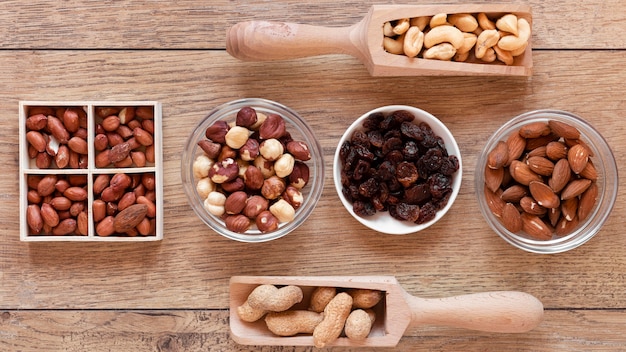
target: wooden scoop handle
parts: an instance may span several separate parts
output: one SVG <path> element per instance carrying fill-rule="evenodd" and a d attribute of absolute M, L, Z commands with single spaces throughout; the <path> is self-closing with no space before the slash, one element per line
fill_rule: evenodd
<path fill-rule="evenodd" d="M 360 52 L 353 43 L 351 37 L 359 35 L 357 25 L 349 27 L 326 27 L 284 22 L 255 21 L 239 22 L 231 27 L 227 34 L 227 53 L 239 59 L 249 61 L 262 61 L 292 59 L 329 54 L 346 54 L 358 56 Z"/>
<path fill-rule="evenodd" d="M 512 333 L 526 332 L 536 327 L 541 321 L 543 317 L 543 305 L 538 299 L 527 293 L 511 291 L 495 291 L 457 296 L 453 297 L 433 299 L 418 298 L 407 294 L 407 301 L 411 309 L 411 325 L 415 326 L 423 324 L 454 327 L 491 332 Z"/>

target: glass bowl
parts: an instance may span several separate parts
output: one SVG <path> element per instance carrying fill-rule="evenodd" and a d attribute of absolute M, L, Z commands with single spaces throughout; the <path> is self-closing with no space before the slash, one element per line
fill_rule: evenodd
<path fill-rule="evenodd" d="M 460 151 L 455 139 L 450 131 L 441 121 L 431 114 L 416 107 L 401 105 L 391 105 L 377 108 L 364 114 L 351 124 L 340 139 L 334 156 L 333 167 L 333 176 L 335 188 L 342 203 L 348 212 L 358 221 L 365 226 L 380 233 L 404 235 L 421 231 L 429 227 L 438 221 L 449 211 L 459 192 L 462 179 L 462 164 Z M 414 115 L 413 123 L 417 125 L 422 122 L 428 123 L 435 136 L 439 136 L 443 141 L 448 155 L 457 157 L 458 163 L 458 169 L 451 176 L 451 191 L 448 195 L 448 202 L 439 209 L 431 220 L 419 224 L 409 220 L 400 220 L 391 216 L 389 211 L 377 211 L 373 216 L 360 216 L 355 213 L 352 202 L 344 194 L 344 187 L 342 183 L 342 171 L 344 164 L 341 158 L 341 149 L 345 142 L 351 140 L 355 132 L 364 129 L 363 122 L 372 114 L 380 113 L 387 115 L 399 110 L 408 111 Z"/>
<path fill-rule="evenodd" d="M 244 242 L 263 242 L 273 240 L 285 236 L 303 223 L 313 211 L 322 193 L 324 178 L 324 168 L 322 148 L 308 124 L 298 113 L 279 103 L 268 100 L 256 98 L 246 98 L 229 102 L 217 107 L 198 123 L 189 137 L 184 148 L 181 163 L 181 171 L 182 183 L 190 205 L 199 218 L 207 225 L 221 235 L 234 240 Z M 294 140 L 302 141 L 307 144 L 311 155 L 310 160 L 304 162 L 309 168 L 309 181 L 301 190 L 303 197 L 302 203 L 297 209 L 293 220 L 280 223 L 276 230 L 269 232 L 262 232 L 256 228 L 253 220 L 251 227 L 246 231 L 241 233 L 232 231 L 226 228 L 224 219 L 208 212 L 204 206 L 204 200 L 198 191 L 196 186 L 198 181 L 194 175 L 193 166 L 195 159 L 205 153 L 198 145 L 199 141 L 206 140 L 205 133 L 207 128 L 220 119 L 232 124 L 236 119 L 237 112 L 244 107 L 252 107 L 258 112 L 265 114 L 277 114 L 283 117 L 287 131 Z"/>
<path fill-rule="evenodd" d="M 585 243 L 598 233 L 610 214 L 615 202 L 618 190 L 618 169 L 612 152 L 607 142 L 595 128 L 582 118 L 569 112 L 556 110 L 538 110 L 528 112 L 513 118 L 498 129 L 488 140 L 478 159 L 475 174 L 475 185 L 480 210 L 489 225 L 499 236 L 512 245 L 529 252 L 547 254 L 564 252 L 575 248 Z M 590 204 L 595 204 L 590 209 L 582 221 L 578 221 L 578 215 L 569 217 L 577 221 L 569 223 L 558 217 L 564 214 L 562 206 L 565 202 L 561 199 L 557 207 L 552 205 L 544 207 L 558 220 L 552 220 L 547 216 L 542 216 L 547 227 L 553 232 L 544 238 L 533 237 L 524 229 L 517 231 L 519 227 L 508 227 L 504 225 L 503 216 L 495 216 L 488 202 L 497 208 L 505 203 L 500 196 L 495 201 L 488 196 L 490 188 L 486 186 L 486 170 L 489 154 L 500 141 L 505 141 L 514 133 L 518 132 L 521 127 L 536 122 L 546 122 L 552 120 L 559 121 L 574 127 L 581 133 L 579 138 L 590 151 L 588 159 L 594 164 L 597 174 L 596 183 L 598 192 L 595 203 L 586 201 Z M 541 177 L 546 184 L 552 182 L 550 174 Z M 564 191 L 554 192 L 561 198 L 571 198 L 563 195 Z M 552 161 L 556 164 L 555 152 L 549 152 Z M 573 179 L 585 178 L 571 172 Z M 496 192 L 500 192 L 509 185 L 500 187 Z M 560 186 L 549 186 L 553 189 L 559 190 Z M 565 143 L 565 138 L 559 138 L 558 141 Z M 534 198 L 543 197 L 536 192 Z M 565 150 L 570 150 L 571 140 Z M 564 230 L 557 235 L 557 229 Z M 504 200 L 509 201 L 508 193 Z M 579 174 L 587 176 L 586 171 Z M 514 229 L 514 233 L 508 229 Z"/>

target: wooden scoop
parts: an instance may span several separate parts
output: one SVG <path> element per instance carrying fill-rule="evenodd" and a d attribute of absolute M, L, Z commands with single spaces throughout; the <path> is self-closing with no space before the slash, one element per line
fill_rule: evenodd
<path fill-rule="evenodd" d="M 502 291 L 478 293 L 445 298 L 429 299 L 416 297 L 407 293 L 393 276 L 338 276 L 318 277 L 242 276 L 233 276 L 230 281 L 230 328 L 232 338 L 238 343 L 248 345 L 278 345 L 301 346 L 313 345 L 313 336 L 298 335 L 291 337 L 279 337 L 272 334 L 267 328 L 263 319 L 252 323 L 245 322 L 238 317 L 237 308 L 244 303 L 253 289 L 262 284 L 285 285 L 295 285 L 302 288 L 305 298 L 293 309 L 307 309 L 311 292 L 318 286 L 328 286 L 342 288 L 361 288 L 385 291 L 384 301 L 376 306 L 377 319 L 368 337 L 362 341 L 355 341 L 342 336 L 334 342 L 332 346 L 395 346 L 408 328 L 421 325 L 436 325 L 477 330 L 489 332 L 520 333 L 533 329 L 541 322 L 543 315 L 543 304 L 533 296 L 525 293 L 512 291 Z"/>
<path fill-rule="evenodd" d="M 372 76 L 456 75 L 495 75 L 528 76 L 532 74 L 532 56 L 530 39 L 525 53 L 515 58 L 514 64 L 510 66 L 496 63 L 478 63 L 442 61 L 432 59 L 412 58 L 402 55 L 390 54 L 383 49 L 383 24 L 388 21 L 425 16 L 430 16 L 440 13 L 483 13 L 498 15 L 512 13 L 526 19 L 532 26 L 530 7 L 522 4 L 476 4 L 472 5 L 373 5 L 367 15 L 358 23 L 348 27 L 325 27 L 283 22 L 251 21 L 238 23 L 230 28 L 227 35 L 227 51 L 233 56 L 242 60 L 255 61 L 282 60 L 329 54 L 349 54 L 363 62 Z"/>

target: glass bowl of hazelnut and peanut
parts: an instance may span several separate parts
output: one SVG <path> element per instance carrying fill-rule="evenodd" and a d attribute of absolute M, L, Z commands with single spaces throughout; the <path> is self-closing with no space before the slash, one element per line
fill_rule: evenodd
<path fill-rule="evenodd" d="M 608 143 L 598 131 L 587 120 L 570 112 L 557 110 L 537 110 L 524 113 L 513 118 L 496 130 L 486 143 L 482 152 L 477 159 L 475 185 L 480 210 L 490 227 L 509 244 L 529 252 L 545 254 L 561 253 L 579 247 L 597 234 L 607 220 L 616 201 L 619 182 L 616 160 Z"/>
<path fill-rule="evenodd" d="M 231 239 L 243 242 L 264 242 L 282 237 L 294 230 L 306 220 L 314 209 L 322 193 L 324 178 L 324 167 L 322 149 L 313 132 L 305 120 L 293 110 L 277 102 L 258 98 L 245 98 L 226 103 L 215 108 L 199 122 L 188 139 L 184 149 L 181 164 L 182 183 L 190 205 L 201 220 L 219 234 Z"/>

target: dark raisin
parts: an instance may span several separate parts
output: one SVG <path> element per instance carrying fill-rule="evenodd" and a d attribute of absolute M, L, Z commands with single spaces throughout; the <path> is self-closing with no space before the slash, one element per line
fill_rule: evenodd
<path fill-rule="evenodd" d="M 444 161 L 439 169 L 440 172 L 445 175 L 450 176 L 454 174 L 459 168 L 459 163 L 458 159 L 455 155 L 451 155 L 446 159 Z"/>
<path fill-rule="evenodd" d="M 431 173 L 438 170 L 441 166 L 444 160 L 444 157 L 441 150 L 438 148 L 430 148 L 422 157 L 422 162 L 424 163 L 424 167 Z"/>
<path fill-rule="evenodd" d="M 380 112 L 376 113 L 373 113 L 366 117 L 363 123 L 363 127 L 367 130 L 376 130 L 380 128 L 380 124 L 384 118 L 384 114 Z"/>
<path fill-rule="evenodd" d="M 390 130 L 385 132 L 383 135 L 383 140 L 385 141 L 392 138 L 397 138 L 402 139 L 402 135 L 399 130 L 395 129 L 394 130 Z"/>
<path fill-rule="evenodd" d="M 367 135 L 371 146 L 378 148 L 382 148 L 384 141 L 382 134 L 379 130 L 373 130 L 368 132 L 367 131 Z"/>
<path fill-rule="evenodd" d="M 397 137 L 391 137 L 393 138 L 386 139 L 383 145 L 382 150 L 385 155 L 394 150 L 401 150 L 403 147 L 403 143 L 401 139 Z"/>
<path fill-rule="evenodd" d="M 441 198 L 433 200 L 434 206 L 439 210 L 443 209 L 447 204 L 451 196 L 452 192 L 452 190 L 448 190 Z"/>
<path fill-rule="evenodd" d="M 351 140 L 352 144 L 357 145 L 364 146 L 362 147 L 369 148 L 370 146 L 370 142 L 366 132 L 358 130 L 353 133 Z"/>
<path fill-rule="evenodd" d="M 359 159 L 370 161 L 374 160 L 375 156 L 369 149 L 363 146 L 359 145 L 354 145 L 353 149 L 356 153 Z"/>
<path fill-rule="evenodd" d="M 418 126 L 412 123 L 409 122 L 405 122 L 401 124 L 400 129 L 401 133 L 405 136 L 409 138 L 413 139 L 417 141 L 422 141 L 424 137 L 424 133 L 422 129 Z"/>
<path fill-rule="evenodd" d="M 420 152 L 418 144 L 414 140 L 410 140 L 406 142 L 405 141 L 402 151 L 404 158 L 409 161 L 417 161 L 420 155 Z"/>
<path fill-rule="evenodd" d="M 353 203 L 353 210 L 358 216 L 365 217 L 374 215 L 376 212 L 376 210 L 373 205 L 369 202 L 357 200 L 356 199 Z"/>
<path fill-rule="evenodd" d="M 397 110 L 392 113 L 392 115 L 396 123 L 400 124 L 404 122 L 412 122 L 415 118 L 415 117 L 411 112 L 404 110 Z"/>
<path fill-rule="evenodd" d="M 429 185 L 426 183 L 420 183 L 412 186 L 408 188 L 404 191 L 404 198 L 407 203 L 414 204 L 422 204 L 431 198 L 430 189 Z"/>
<path fill-rule="evenodd" d="M 451 179 L 447 176 L 440 173 L 436 173 L 429 176 L 428 181 L 431 195 L 435 198 L 442 198 L 445 194 L 447 192 L 451 190 Z"/>
<path fill-rule="evenodd" d="M 401 202 L 394 206 L 389 208 L 390 210 L 394 207 L 395 218 L 408 221 L 415 222 L 419 218 L 420 210 L 420 206 Z"/>
<path fill-rule="evenodd" d="M 389 115 L 382 120 L 379 126 L 381 127 L 379 128 L 385 131 L 397 128 L 399 125 L 391 115 Z"/>
<path fill-rule="evenodd" d="M 349 141 L 345 141 L 341 146 L 340 148 L 339 155 L 341 161 L 345 162 L 347 157 L 349 153 L 351 148 L 351 144 Z"/>
<path fill-rule="evenodd" d="M 377 182 L 374 178 L 369 178 L 364 182 L 359 185 L 359 194 L 364 197 L 369 198 L 373 197 L 378 191 L 379 187 Z"/>
<path fill-rule="evenodd" d="M 367 173 L 369 171 L 370 165 L 367 161 L 363 160 L 359 160 L 356 164 L 352 175 L 352 179 L 356 181 L 360 181 Z"/>
<path fill-rule="evenodd" d="M 438 209 L 429 202 L 421 206 L 419 210 L 419 216 L 417 220 L 415 222 L 418 224 L 423 224 L 434 219 L 436 215 Z"/>
<path fill-rule="evenodd" d="M 382 181 L 387 181 L 393 178 L 395 178 L 396 171 L 395 164 L 388 160 L 384 160 L 380 165 L 377 171 L 377 178 Z"/>
<path fill-rule="evenodd" d="M 399 183 L 405 188 L 409 187 L 411 185 L 416 182 L 419 176 L 416 166 L 412 162 L 403 161 L 397 165 L 396 170 L 396 177 Z"/>
<path fill-rule="evenodd" d="M 390 162 L 394 164 L 394 165 L 404 161 L 404 158 L 401 150 L 394 150 L 386 154 L 384 160 L 390 161 Z"/>

